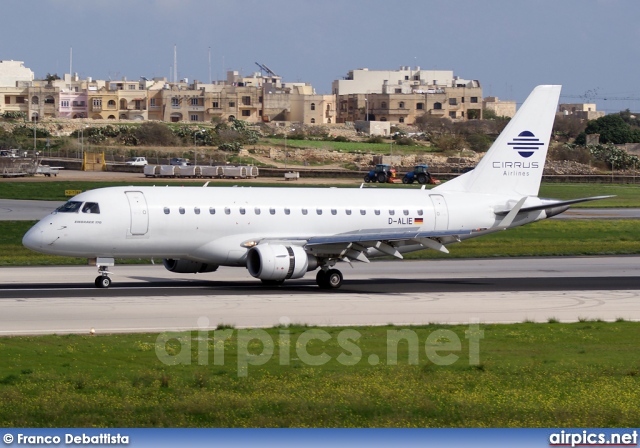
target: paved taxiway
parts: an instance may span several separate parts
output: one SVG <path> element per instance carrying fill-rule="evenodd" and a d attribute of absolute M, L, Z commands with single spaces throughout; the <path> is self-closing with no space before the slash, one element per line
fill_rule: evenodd
<path fill-rule="evenodd" d="M 545 321 L 552 318 L 564 321 L 576 321 L 583 318 L 613 320 L 619 318 L 640 321 L 640 257 L 551 258 L 478 260 L 384 261 L 364 265 L 342 266 L 346 281 L 339 291 L 321 291 L 314 285 L 312 273 L 306 279 L 290 281 L 280 288 L 264 288 L 243 269 L 223 268 L 212 274 L 184 275 L 170 273 L 161 266 L 116 266 L 113 270 L 114 287 L 107 290 L 96 289 L 91 285 L 96 273 L 94 266 L 0 268 L 0 334 L 86 333 L 93 327 L 99 333 L 157 331 L 172 331 L 204 327 L 213 328 L 222 323 L 243 327 L 264 327 L 284 323 L 304 323 L 314 325 L 364 325 L 445 323 Z"/>

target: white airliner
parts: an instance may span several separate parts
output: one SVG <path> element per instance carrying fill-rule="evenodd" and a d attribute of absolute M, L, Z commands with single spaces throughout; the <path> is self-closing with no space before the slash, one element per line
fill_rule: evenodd
<path fill-rule="evenodd" d="M 339 288 L 344 276 L 333 266 L 339 261 L 368 263 L 372 257 L 391 256 L 402 258 L 403 253 L 429 248 L 448 253 L 448 244 L 545 219 L 563 212 L 573 203 L 604 198 L 595 197 L 564 201 L 537 198 L 561 87 L 548 85 L 536 87 L 475 169 L 432 189 L 380 189 L 208 187 L 113 187 L 84 192 L 74 197 L 30 229 L 23 238 L 23 245 L 42 253 L 94 259 L 99 271 L 95 286 L 105 288 L 111 285 L 108 268 L 114 265 L 114 258 L 162 258 L 168 271 L 180 273 L 213 272 L 221 265 L 245 267 L 252 276 L 272 285 L 303 277 L 309 271 L 318 270 L 316 281 L 321 288 Z"/>

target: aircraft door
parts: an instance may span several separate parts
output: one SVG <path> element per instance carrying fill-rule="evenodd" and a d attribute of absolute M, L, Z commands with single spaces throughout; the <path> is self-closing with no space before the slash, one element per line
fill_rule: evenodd
<path fill-rule="evenodd" d="M 146 200 L 143 193 L 139 191 L 127 191 L 126 194 L 130 207 L 130 235 L 144 235 L 147 233 L 149 224 L 148 211 Z"/>
<path fill-rule="evenodd" d="M 434 206 L 435 222 L 435 230 L 447 230 L 449 223 L 448 212 L 448 208 L 445 200 L 443 196 L 436 194 L 431 194 L 430 197 Z"/>

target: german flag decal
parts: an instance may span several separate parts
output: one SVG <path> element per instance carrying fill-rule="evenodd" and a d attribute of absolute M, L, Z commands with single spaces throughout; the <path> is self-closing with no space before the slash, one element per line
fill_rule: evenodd
<path fill-rule="evenodd" d="M 414 218 L 414 224 L 421 224 L 419 225 L 423 224 L 423 218 Z"/>

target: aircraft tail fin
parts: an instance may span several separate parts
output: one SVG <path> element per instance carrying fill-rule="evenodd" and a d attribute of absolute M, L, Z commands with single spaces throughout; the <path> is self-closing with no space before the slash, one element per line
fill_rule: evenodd
<path fill-rule="evenodd" d="M 473 170 L 434 188 L 439 191 L 455 191 L 494 194 L 504 193 L 519 196 L 537 196 L 542 176 L 561 88 L 559 85 L 542 85 L 535 88 L 478 164 Z"/>

